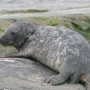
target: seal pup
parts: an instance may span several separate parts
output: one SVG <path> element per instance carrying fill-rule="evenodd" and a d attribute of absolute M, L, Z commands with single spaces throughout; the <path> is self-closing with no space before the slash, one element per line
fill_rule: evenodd
<path fill-rule="evenodd" d="M 19 22 L 16 22 L 9 26 L 5 31 L 5 32 L 0 35 L 0 43 L 5 46 L 11 46 L 15 47 L 18 51 L 19 52 L 8 56 L 11 57 L 17 57 L 32 58 L 43 64 L 60 73 L 60 74 L 45 79 L 45 82 L 49 83 L 53 85 L 60 85 L 66 82 L 73 83 L 78 83 L 80 79 L 84 80 L 85 81 L 86 77 L 85 79 L 81 78 L 84 75 L 88 77 L 89 79 L 90 75 L 90 68 L 89 70 L 90 64 L 90 46 L 86 39 L 78 33 L 72 30 L 63 28 L 56 27 L 50 26 L 40 26 L 32 24 L 28 22 L 24 22 L 23 21 Z"/>

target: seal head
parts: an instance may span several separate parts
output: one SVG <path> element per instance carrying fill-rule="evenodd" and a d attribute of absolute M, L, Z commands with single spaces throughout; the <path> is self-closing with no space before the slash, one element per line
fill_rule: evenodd
<path fill-rule="evenodd" d="M 7 46 L 14 46 L 18 51 L 21 47 L 21 45 L 22 47 L 25 42 L 30 36 L 31 34 L 32 36 L 33 32 L 35 32 L 36 25 L 32 25 L 31 23 L 27 22 L 17 22 L 15 23 L 14 23 L 7 28 L 4 33 L 0 35 L 0 43 L 2 43 L 2 45 Z"/>

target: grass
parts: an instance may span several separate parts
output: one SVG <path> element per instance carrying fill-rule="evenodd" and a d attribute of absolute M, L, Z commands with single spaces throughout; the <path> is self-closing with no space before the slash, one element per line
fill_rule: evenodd
<path fill-rule="evenodd" d="M 70 24 L 65 23 L 67 24 L 65 24 L 66 27 L 76 31 L 86 38 L 90 44 L 90 18 L 86 16 L 85 17 L 83 20 L 80 20 L 76 18 L 72 18 L 69 20 Z"/>
<path fill-rule="evenodd" d="M 60 23 L 60 19 L 56 17 L 52 18 L 41 19 L 45 22 L 45 24 L 52 26 L 55 26 L 59 24 Z"/>
<path fill-rule="evenodd" d="M 74 30 L 76 31 L 82 35 L 82 36 L 86 38 L 86 39 L 90 44 L 90 33 L 78 30 Z"/>

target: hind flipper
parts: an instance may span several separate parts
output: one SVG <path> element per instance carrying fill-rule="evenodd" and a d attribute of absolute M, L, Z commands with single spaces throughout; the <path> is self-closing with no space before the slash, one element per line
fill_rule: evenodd
<path fill-rule="evenodd" d="M 79 82 L 81 75 L 81 73 L 77 68 L 78 71 L 75 71 L 76 69 L 72 68 L 69 66 L 70 67 L 65 67 L 59 75 L 53 76 L 51 77 L 46 79 L 45 81 L 46 83 L 50 83 L 52 85 L 60 85 L 67 82 L 71 83 L 75 83 Z"/>

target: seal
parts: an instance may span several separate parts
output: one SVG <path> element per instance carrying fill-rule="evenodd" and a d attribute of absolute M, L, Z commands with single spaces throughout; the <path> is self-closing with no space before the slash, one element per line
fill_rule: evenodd
<path fill-rule="evenodd" d="M 0 35 L 0 43 L 5 46 L 11 46 L 15 47 L 18 51 L 19 52 L 8 56 L 11 57 L 20 57 L 29 58 L 37 61 L 43 64 L 60 73 L 60 74 L 53 76 L 50 77 L 45 79 L 45 82 L 54 85 L 60 85 L 66 82 L 73 83 L 77 83 L 81 80 L 83 81 L 87 81 L 86 78 L 82 78 L 82 76 L 88 77 L 90 80 L 90 68 L 89 70 L 90 64 L 90 46 L 86 39 L 78 33 L 74 31 L 69 29 L 56 27 L 50 26 L 40 26 L 32 24 L 28 22 L 24 22 L 22 21 L 20 22 L 16 22 L 9 26 L 5 31 L 5 32 Z M 89 80 L 88 83 L 87 85 L 89 85 Z M 90 88 L 88 89 L 89 90 Z"/>

